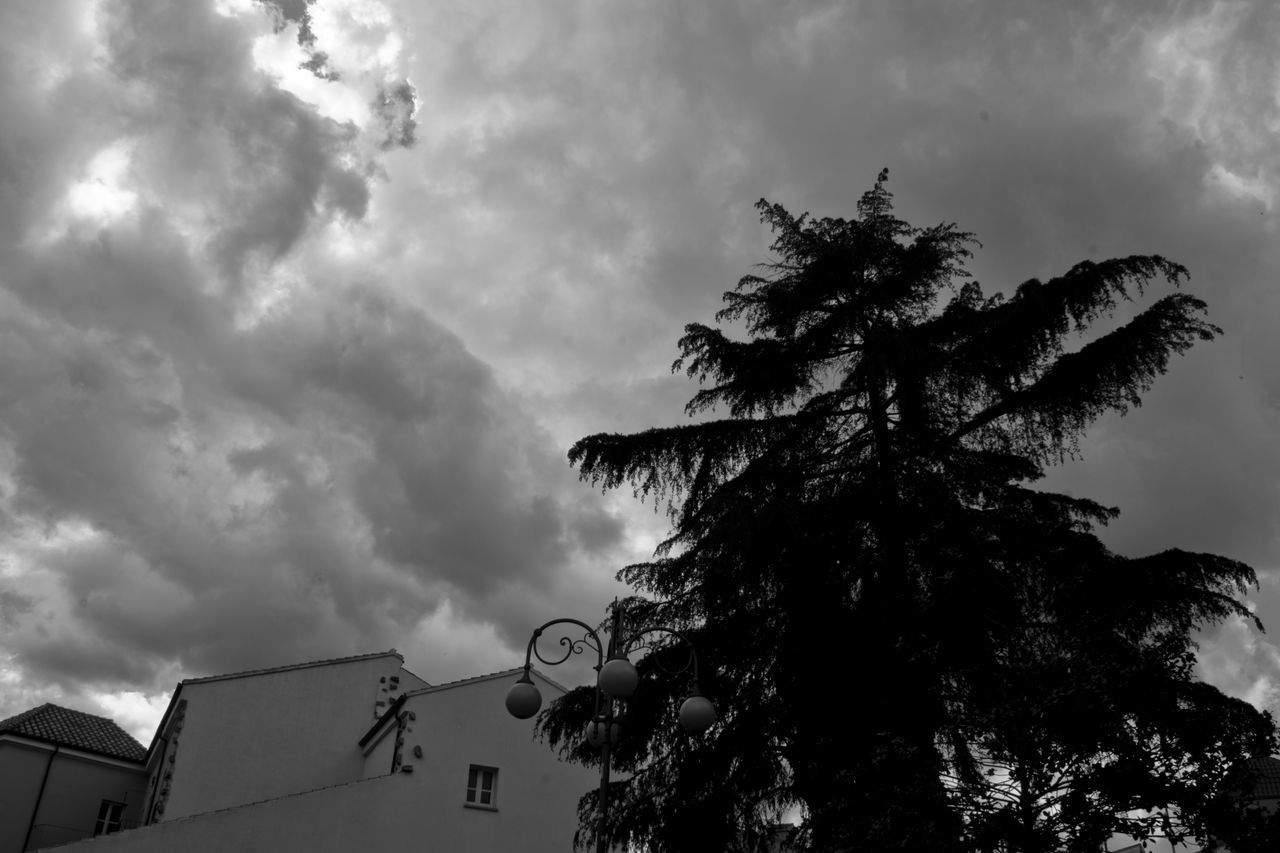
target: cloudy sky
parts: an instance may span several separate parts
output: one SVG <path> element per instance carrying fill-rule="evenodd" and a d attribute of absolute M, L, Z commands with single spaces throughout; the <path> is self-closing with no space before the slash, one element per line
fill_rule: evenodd
<path fill-rule="evenodd" d="M 722 292 L 769 253 L 753 204 L 762 197 L 817 215 L 847 216 L 884 166 L 901 215 L 919 225 L 953 220 L 984 242 L 971 268 L 989 291 L 1061 272 L 1080 259 L 1158 252 L 1184 264 L 1225 335 L 1178 360 L 1137 412 L 1096 425 L 1081 460 L 1053 473 L 1052 486 L 1122 507 L 1106 541 L 1133 555 L 1174 546 L 1243 558 L 1260 570 L 1256 609 L 1280 635 L 1280 374 L 1276 193 L 1280 188 L 1280 8 L 1269 2 L 1090 2 L 713 0 L 21 0 L 0 4 L 0 718 L 47 700 L 115 717 L 146 744 L 178 678 L 396 648 L 433 683 L 519 664 L 530 628 L 556 615 L 601 618 L 619 567 L 649 554 L 665 520 L 624 493 L 604 495 L 578 482 L 564 454 L 585 433 L 679 423 L 691 385 L 668 372 L 683 323 L 710 320 Z M 1280 641 L 1228 623 L 1203 637 L 1203 673 L 1231 693 L 1275 709 L 1280 691 Z"/>

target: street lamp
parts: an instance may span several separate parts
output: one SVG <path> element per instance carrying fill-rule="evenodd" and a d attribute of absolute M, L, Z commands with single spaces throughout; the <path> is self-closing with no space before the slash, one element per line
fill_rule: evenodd
<path fill-rule="evenodd" d="M 509 691 L 505 701 L 508 711 L 517 719 L 530 719 L 541 707 L 541 695 L 529 675 L 533 656 L 548 666 L 557 666 L 588 647 L 597 654 L 595 697 L 595 711 L 586 731 L 587 741 L 601 750 L 601 774 L 597 839 L 597 853 L 605 853 L 611 744 L 618 740 L 621 730 L 617 717 L 618 703 L 632 696 L 638 685 L 638 672 L 627 656 L 639 647 L 639 641 L 647 634 L 664 633 L 674 636 L 689 648 L 689 661 L 680 671 L 692 669 L 692 690 L 681 704 L 678 716 L 683 727 L 691 734 L 697 734 L 707 730 L 716 720 L 715 706 L 699 691 L 697 654 L 692 642 L 680 631 L 664 626 L 646 626 L 625 637 L 622 609 L 616 600 L 611 607 L 612 623 L 607 644 L 602 641 L 598 633 L 585 623 L 571 618 L 554 619 L 534 631 L 528 643 L 523 674 Z M 584 630 L 584 637 L 578 641 L 562 636 L 559 642 L 565 653 L 554 661 L 543 657 L 537 647 L 538 640 L 547 629 L 558 624 L 572 624 Z"/>

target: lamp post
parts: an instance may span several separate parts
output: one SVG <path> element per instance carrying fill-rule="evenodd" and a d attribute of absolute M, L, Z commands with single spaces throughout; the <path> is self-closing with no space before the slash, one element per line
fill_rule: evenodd
<path fill-rule="evenodd" d="M 541 695 L 529 676 L 533 657 L 550 666 L 558 665 L 589 648 L 597 654 L 595 697 L 595 711 L 586 733 L 589 742 L 601 750 L 601 773 L 596 853 L 605 853 L 611 744 L 619 737 L 621 728 L 617 720 L 618 703 L 630 697 L 638 686 L 638 673 L 627 655 L 640 647 L 640 640 L 648 634 L 665 633 L 678 638 L 689 649 L 689 661 L 680 671 L 692 669 L 692 690 L 681 704 L 678 715 L 682 726 L 693 735 L 703 732 L 716 721 L 716 712 L 711 702 L 699 691 L 697 653 L 691 641 L 681 631 L 665 626 L 648 625 L 624 637 L 623 611 L 616 599 L 611 607 L 611 625 L 607 643 L 586 623 L 569 618 L 551 620 L 535 630 L 528 643 L 523 674 L 507 693 L 506 707 L 515 718 L 524 719 L 533 717 L 541 706 Z M 586 632 L 580 641 L 562 636 L 559 643 L 564 649 L 563 655 L 551 661 L 543 657 L 537 647 L 538 640 L 547 629 L 558 624 L 574 625 Z"/>

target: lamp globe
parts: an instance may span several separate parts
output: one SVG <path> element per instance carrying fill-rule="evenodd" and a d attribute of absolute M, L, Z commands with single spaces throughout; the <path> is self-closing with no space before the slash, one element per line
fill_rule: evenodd
<path fill-rule="evenodd" d="M 611 744 L 618 743 L 622 727 L 616 722 L 607 725 L 604 720 L 596 719 L 589 722 L 586 727 L 586 736 L 589 743 L 596 748 L 602 747 L 606 741 Z"/>
<path fill-rule="evenodd" d="M 623 654 L 611 658 L 606 662 L 600 672 L 598 682 L 600 689 L 607 694 L 613 697 L 625 699 L 633 695 L 638 684 L 639 676 L 635 667 Z"/>
<path fill-rule="evenodd" d="M 507 710 L 517 719 L 528 719 L 534 716 L 540 708 L 542 700 L 539 689 L 533 684 L 527 672 L 509 689 L 505 702 Z"/>
<path fill-rule="evenodd" d="M 682 702 L 679 711 L 679 719 L 685 730 L 691 734 L 699 734 L 707 730 L 716 720 L 716 712 L 713 704 L 706 697 L 695 691 Z"/>

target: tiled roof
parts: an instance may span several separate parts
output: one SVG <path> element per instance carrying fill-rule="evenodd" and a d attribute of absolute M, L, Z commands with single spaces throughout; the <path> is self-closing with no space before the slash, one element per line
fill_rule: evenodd
<path fill-rule="evenodd" d="M 312 667 L 343 663 L 392 655 L 398 657 L 403 663 L 403 658 L 394 648 L 386 652 L 380 652 L 293 664 L 187 679 L 180 683 L 191 684 L 246 677 Z"/>
<path fill-rule="evenodd" d="M 146 753 L 145 748 L 110 719 L 46 703 L 0 722 L 0 733 L 10 733 L 130 761 L 142 761 Z"/>
<path fill-rule="evenodd" d="M 1280 798 L 1280 759 L 1272 757 L 1257 757 L 1247 761 L 1246 766 L 1253 776 L 1253 796 L 1258 799 Z"/>

